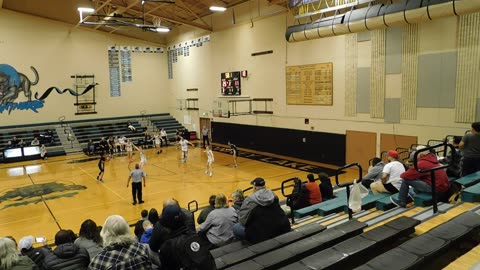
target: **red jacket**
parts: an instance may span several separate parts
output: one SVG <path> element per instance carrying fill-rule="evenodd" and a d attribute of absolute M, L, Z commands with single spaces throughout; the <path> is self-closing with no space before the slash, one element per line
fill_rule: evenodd
<path fill-rule="evenodd" d="M 308 200 L 310 204 L 311 205 L 322 202 L 322 194 L 321 194 L 319 186 L 314 182 L 309 182 L 305 184 L 306 189 L 309 191 L 308 194 Z"/>
<path fill-rule="evenodd" d="M 401 178 L 405 180 L 421 180 L 425 182 L 431 186 L 431 172 L 423 173 L 419 173 L 412 165 L 408 170 L 401 174 Z M 449 188 L 449 184 L 448 177 L 444 169 L 435 171 L 435 184 L 437 192 L 446 192 Z M 418 158 L 418 169 L 423 170 L 434 168 L 440 166 L 440 165 L 435 155 L 431 154 Z"/>

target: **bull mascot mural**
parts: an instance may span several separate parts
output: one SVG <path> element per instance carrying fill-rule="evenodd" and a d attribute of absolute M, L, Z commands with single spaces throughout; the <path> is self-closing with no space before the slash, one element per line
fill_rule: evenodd
<path fill-rule="evenodd" d="M 42 108 L 44 103 L 44 99 L 48 97 L 50 93 L 54 90 L 59 94 L 67 92 L 74 96 L 80 96 L 88 92 L 93 89 L 96 84 L 95 82 L 85 88 L 81 94 L 71 89 L 67 88 L 63 90 L 56 87 L 49 87 L 41 96 L 37 92 L 32 98 L 32 92 L 31 87 L 38 84 L 39 80 L 39 75 L 36 69 L 32 65 L 30 68 L 33 73 L 34 80 L 30 79 L 27 75 L 19 72 L 14 68 L 7 64 L 0 64 L 0 114 L 6 109 L 9 113 L 13 110 L 31 110 L 38 113 L 37 108 Z M 26 101 L 15 102 L 22 97 L 21 93 L 22 91 Z"/>

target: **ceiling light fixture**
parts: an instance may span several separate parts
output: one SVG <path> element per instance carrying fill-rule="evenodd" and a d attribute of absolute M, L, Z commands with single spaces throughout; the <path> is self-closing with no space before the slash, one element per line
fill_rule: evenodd
<path fill-rule="evenodd" d="M 227 8 L 226 7 L 216 6 L 210 6 L 210 8 L 208 8 L 212 11 L 217 12 L 222 12 L 226 11 Z"/>

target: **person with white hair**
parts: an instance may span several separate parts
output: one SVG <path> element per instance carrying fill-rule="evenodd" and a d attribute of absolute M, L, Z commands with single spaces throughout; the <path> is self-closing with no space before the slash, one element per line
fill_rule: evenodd
<path fill-rule="evenodd" d="M 11 239 L 3 236 L 0 240 L 0 270 L 10 270 L 33 269 L 39 269 L 35 263 L 27 256 L 21 256 L 16 249 L 16 243 Z"/>
<path fill-rule="evenodd" d="M 150 259 L 148 246 L 138 243 L 136 237 L 131 234 L 129 226 L 123 217 L 119 215 L 111 215 L 106 220 L 99 235 L 102 237 L 104 249 L 93 258 L 88 268 L 90 270 L 116 269 L 129 270 L 137 270 L 152 269 L 152 263 Z"/>

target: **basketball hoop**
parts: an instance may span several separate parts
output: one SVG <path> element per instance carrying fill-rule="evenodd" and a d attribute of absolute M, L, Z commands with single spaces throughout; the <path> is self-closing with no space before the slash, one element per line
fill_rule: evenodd
<path fill-rule="evenodd" d="M 161 21 L 162 21 L 160 17 L 154 17 L 152 21 L 153 25 L 153 26 L 157 27 L 161 27 L 162 25 L 161 26 Z"/>

